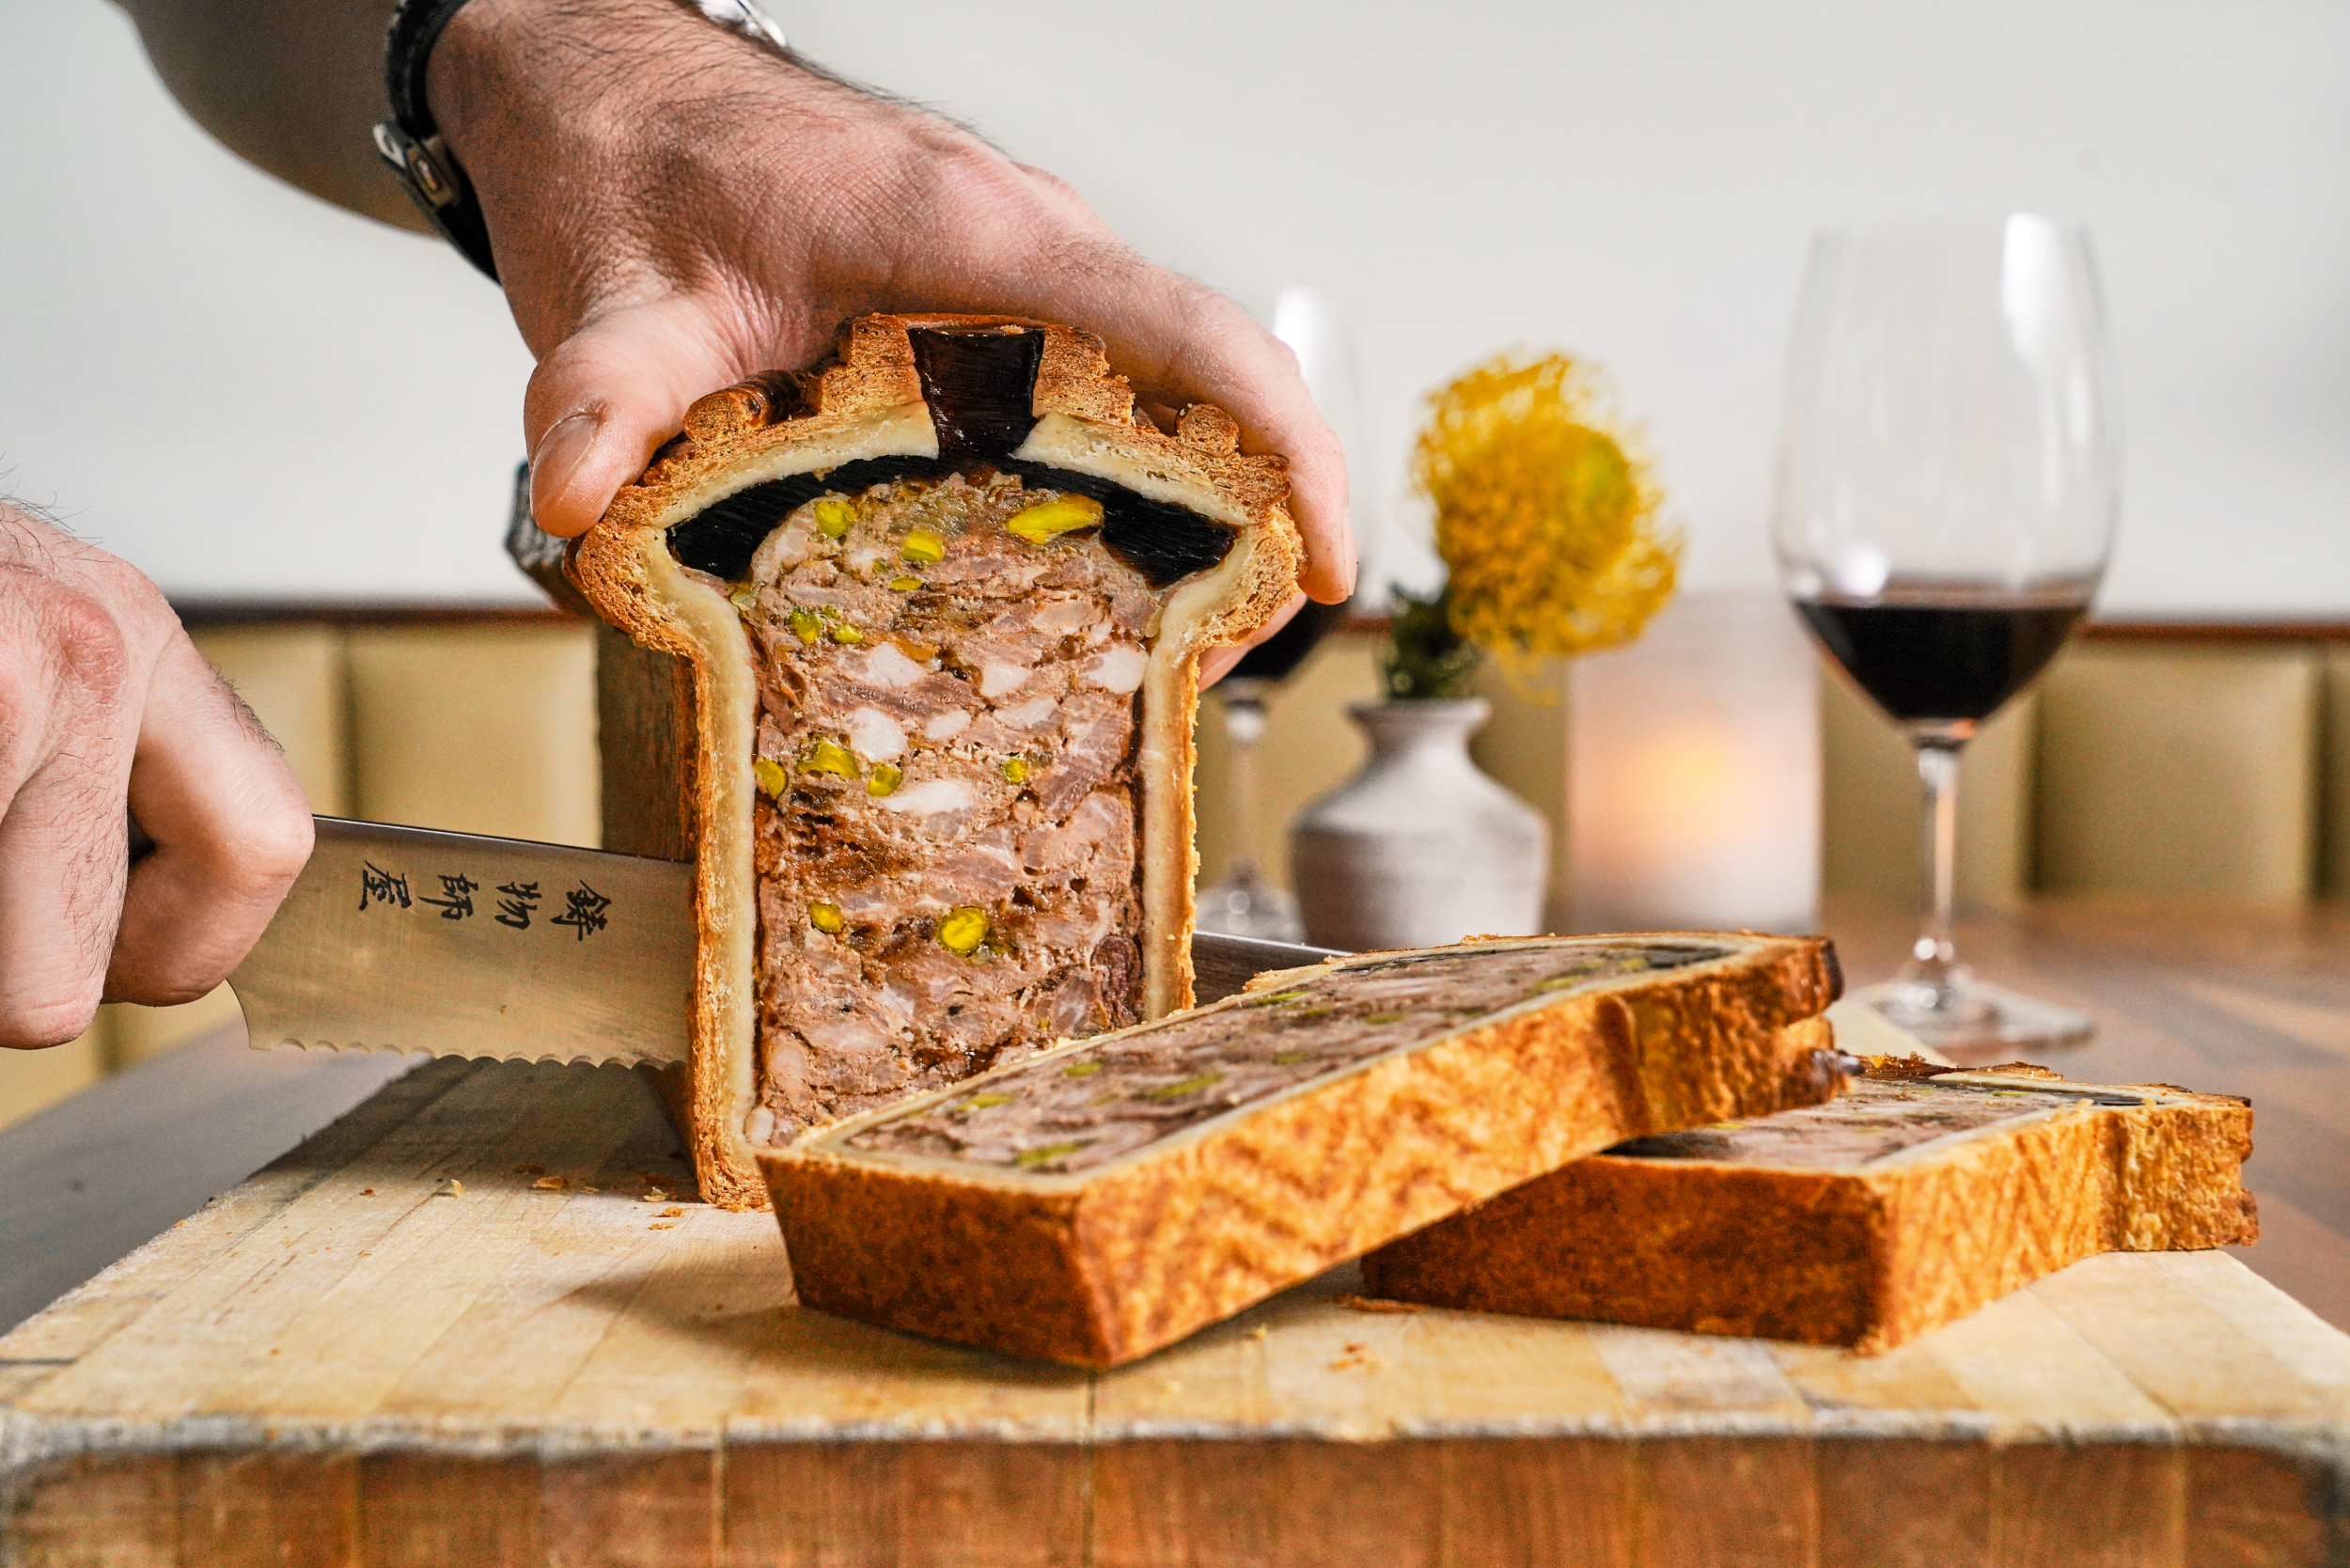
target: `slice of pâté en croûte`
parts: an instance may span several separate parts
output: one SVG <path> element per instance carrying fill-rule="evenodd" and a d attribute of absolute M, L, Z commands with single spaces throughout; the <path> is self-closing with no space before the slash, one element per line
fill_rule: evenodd
<path fill-rule="evenodd" d="M 1198 656 L 1263 626 L 1293 590 L 1302 557 L 1279 457 L 1243 455 L 1234 421 L 1212 405 L 1187 407 L 1168 433 L 1143 415 L 1090 335 L 1008 318 L 879 316 L 844 326 L 836 361 L 805 375 L 770 375 L 697 401 L 676 438 L 570 552 L 564 569 L 596 612 L 639 646 L 603 639 L 605 848 L 697 860 L 699 946 L 683 1106 L 704 1197 L 732 1207 L 765 1202 L 751 1152 L 774 1138 L 1019 1058 L 1058 1039 L 1117 1027 L 1189 1004 L 1193 876 L 1191 779 Z"/>
<path fill-rule="evenodd" d="M 2240 1167 L 2250 1152 L 2251 1112 L 2246 1101 L 2154 1086 L 2084 1086 L 2024 1064 L 1968 1073 L 1876 1058 L 1839 1101 L 1747 1122 L 1643 1138 L 1572 1165 L 1378 1250 L 1363 1260 L 1366 1290 L 1378 1296 L 1450 1307 L 1887 1350 L 2078 1260 L 2102 1251 L 2205 1248 L 2256 1239 L 2255 1200 L 2241 1184 Z"/>
<path fill-rule="evenodd" d="M 1033 1356 L 1100 1368 L 1129 1361 L 1354 1256 L 1569 1161 L 1632 1137 L 1825 1100 L 1840 1081 L 1824 1011 L 1841 990 L 1831 948 L 1822 939 L 1679 934 L 1486 940 L 1445 949 L 1360 955 L 1259 977 L 1244 994 L 1172 1017 L 1062 1047 L 964 1085 L 859 1117 L 760 1155 L 786 1236 L 801 1304 L 871 1323 Z"/>

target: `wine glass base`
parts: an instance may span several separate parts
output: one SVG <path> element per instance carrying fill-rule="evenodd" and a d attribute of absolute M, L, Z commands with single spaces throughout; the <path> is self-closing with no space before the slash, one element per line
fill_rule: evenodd
<path fill-rule="evenodd" d="M 1302 921 L 1295 898 L 1273 886 L 1244 866 L 1230 880 L 1197 893 L 1195 929 L 1208 933 L 1289 943 L 1304 941 Z"/>
<path fill-rule="evenodd" d="M 1963 1065 L 1981 1065 L 2020 1049 L 2049 1049 L 2080 1044 L 2094 1032 L 2094 1017 L 2084 1011 L 2034 998 L 1994 984 L 1969 980 L 1951 991 L 1949 1006 L 1919 1008 L 1913 998 L 1927 988 L 1897 980 L 1859 989 L 1855 998 L 1874 1008 L 1889 1022 Z"/>

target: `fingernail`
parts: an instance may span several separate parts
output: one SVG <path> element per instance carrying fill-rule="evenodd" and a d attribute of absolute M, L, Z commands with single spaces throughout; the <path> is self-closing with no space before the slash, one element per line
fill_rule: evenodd
<path fill-rule="evenodd" d="M 1333 566 L 1328 574 L 1331 583 L 1339 591 L 1339 603 L 1352 597 L 1355 589 L 1357 581 L 1357 562 L 1350 556 Z"/>
<path fill-rule="evenodd" d="M 533 513 L 544 526 L 549 520 L 564 521 L 554 516 L 574 476 L 596 444 L 603 421 L 593 413 L 579 413 L 561 419 L 543 435 L 531 458 L 531 502 Z"/>

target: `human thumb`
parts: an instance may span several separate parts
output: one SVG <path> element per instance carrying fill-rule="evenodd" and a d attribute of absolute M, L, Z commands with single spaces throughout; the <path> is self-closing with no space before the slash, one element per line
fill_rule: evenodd
<path fill-rule="evenodd" d="M 697 398 L 731 384 L 744 372 L 719 345 L 697 308 L 674 295 L 611 312 L 586 323 L 540 359 L 525 395 L 525 437 L 530 448 L 532 514 L 541 528 L 559 537 L 578 536 L 597 522 L 619 487 L 636 478 L 658 447 L 680 430 L 684 412 Z"/>

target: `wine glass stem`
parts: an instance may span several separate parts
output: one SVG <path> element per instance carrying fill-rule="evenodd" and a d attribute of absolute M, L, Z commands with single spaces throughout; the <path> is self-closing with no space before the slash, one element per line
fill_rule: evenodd
<path fill-rule="evenodd" d="M 1263 734 L 1265 716 L 1261 700 L 1237 691 L 1227 698 L 1225 716 L 1230 747 L 1230 812 L 1231 861 L 1223 880 L 1228 884 L 1246 883 L 1256 872 L 1253 851 L 1258 817 L 1258 744 Z"/>
<path fill-rule="evenodd" d="M 1917 742 L 1915 751 L 1922 790 L 1920 847 L 1924 910 L 1921 929 L 1903 978 L 1940 988 L 1947 987 L 1956 964 L 1951 931 L 1953 907 L 1957 788 L 1961 744 L 1938 739 Z"/>

